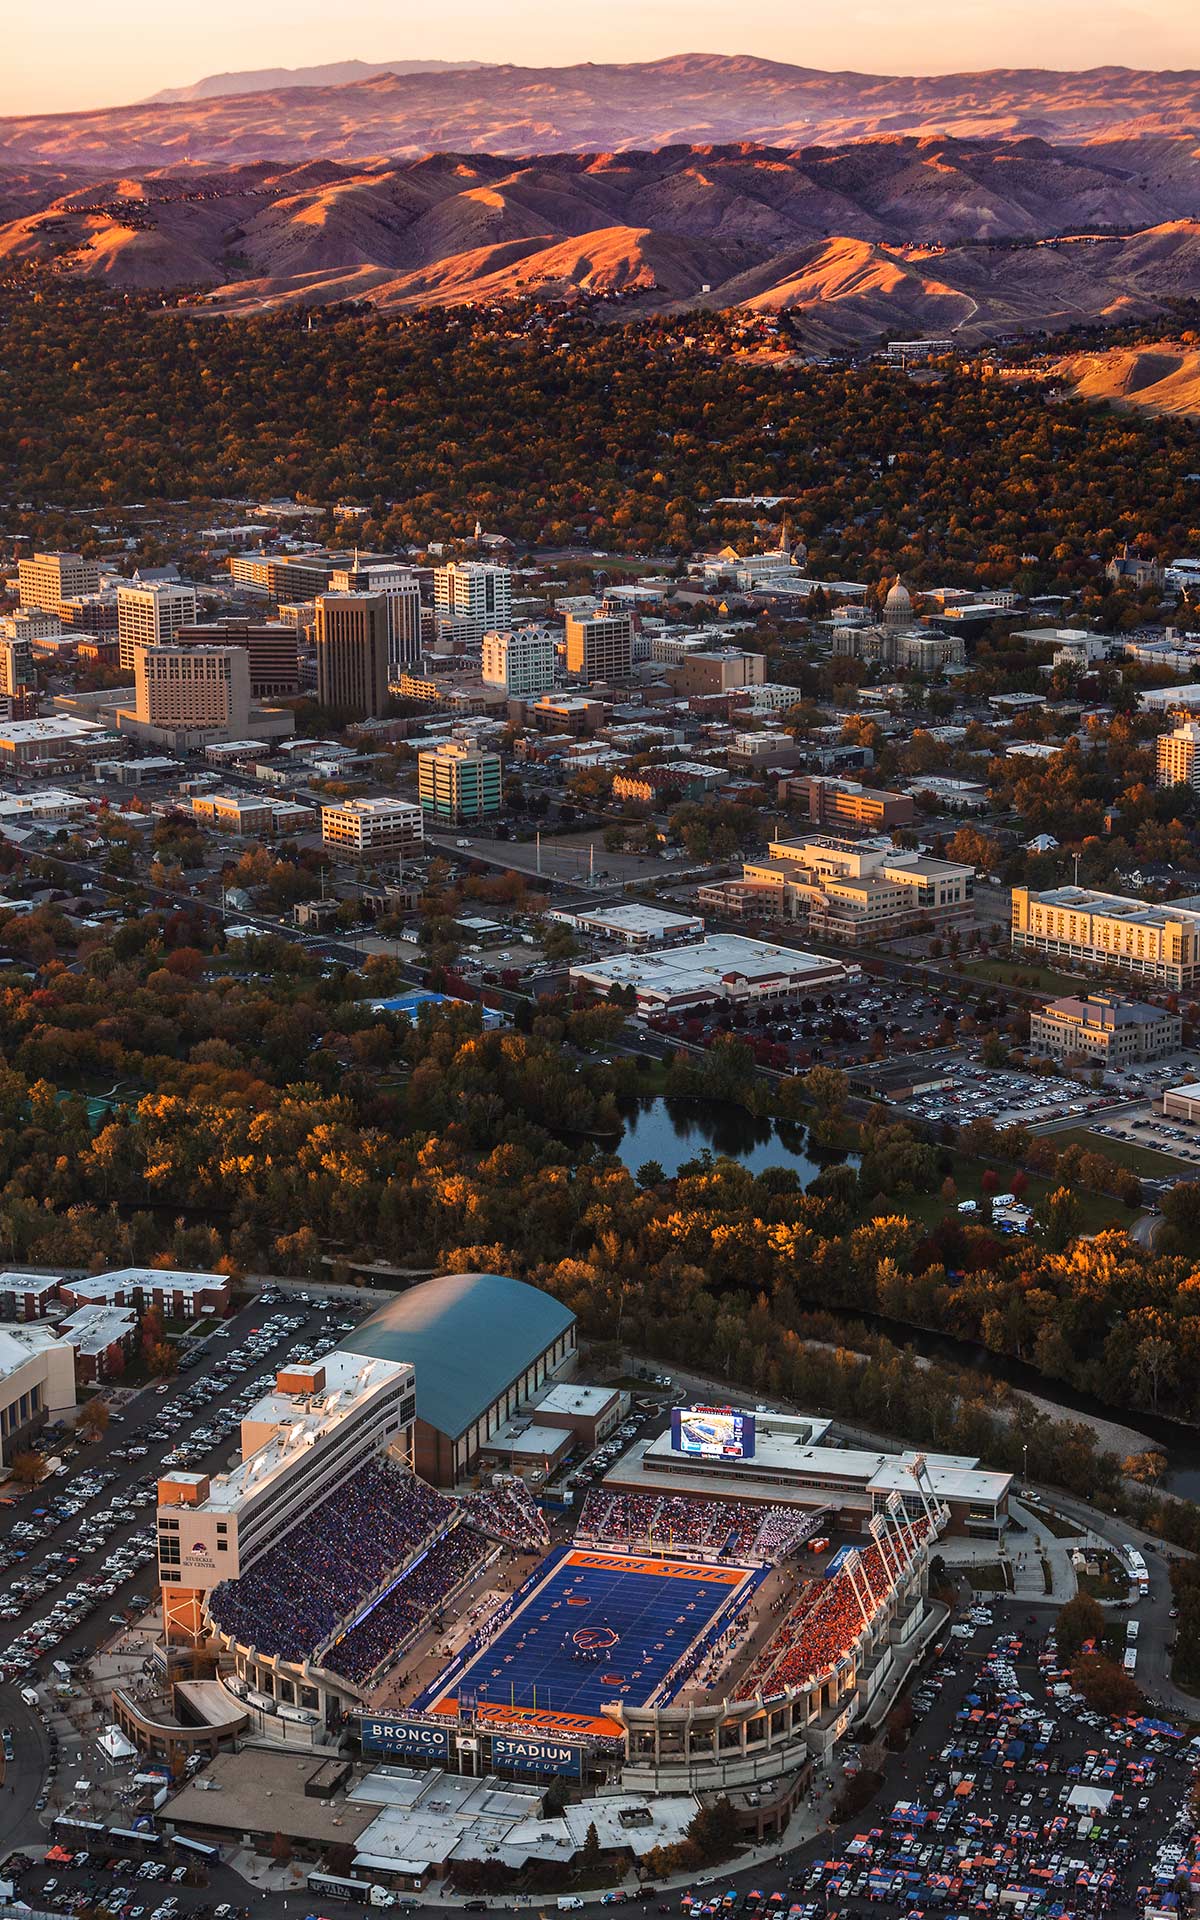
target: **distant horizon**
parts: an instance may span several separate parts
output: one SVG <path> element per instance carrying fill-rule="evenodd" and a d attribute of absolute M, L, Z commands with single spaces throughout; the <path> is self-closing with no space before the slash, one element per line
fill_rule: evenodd
<path fill-rule="evenodd" d="M 0 73 L 0 114 L 13 117 L 137 107 L 163 91 L 193 87 L 214 76 L 266 69 L 299 69 L 359 59 L 374 68 L 411 60 L 556 69 L 584 65 L 641 65 L 701 50 L 725 58 L 752 57 L 825 72 L 914 79 L 995 72 L 1083 73 L 1111 67 L 1176 74 L 1200 71 L 1200 24 L 1190 0 L 1151 0 L 1141 9 L 1124 0 L 1062 0 L 1051 10 L 1015 0 L 1000 24 L 985 0 L 910 0 L 898 9 L 874 0 L 812 0 L 802 22 L 784 0 L 768 0 L 751 33 L 730 45 L 728 12 L 709 0 L 660 0 L 653 8 L 612 0 L 601 27 L 533 0 L 517 0 L 501 20 L 475 0 L 448 0 L 436 17 L 396 21 L 378 0 L 349 0 L 334 20 L 304 0 L 298 10 L 270 0 L 250 14 L 230 0 L 210 0 L 204 9 L 164 9 L 154 0 L 119 0 L 103 15 L 80 0 L 64 0 L 54 11 L 25 8 L 10 30 L 5 68 Z"/>

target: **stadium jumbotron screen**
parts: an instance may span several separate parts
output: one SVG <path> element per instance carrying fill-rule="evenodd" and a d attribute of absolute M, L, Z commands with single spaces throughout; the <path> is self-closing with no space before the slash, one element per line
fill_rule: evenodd
<path fill-rule="evenodd" d="M 751 1459 L 755 1452 L 755 1415 L 730 1408 L 693 1407 L 673 1410 L 671 1424 L 671 1442 L 673 1450 L 686 1455 L 709 1459 Z"/>

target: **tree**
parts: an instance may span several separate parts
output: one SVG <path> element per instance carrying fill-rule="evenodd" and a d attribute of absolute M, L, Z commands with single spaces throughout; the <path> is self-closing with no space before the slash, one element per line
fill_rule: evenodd
<path fill-rule="evenodd" d="M 1055 1625 L 1056 1643 L 1060 1661 L 1071 1666 L 1087 1642 L 1097 1642 L 1103 1633 L 1105 1622 L 1103 1612 L 1098 1602 L 1090 1595 L 1080 1592 L 1060 1608 Z"/>
<path fill-rule="evenodd" d="M 1071 1666 L 1072 1684 L 1096 1710 L 1113 1718 L 1119 1718 L 1138 1711 L 1143 1703 L 1142 1693 L 1132 1675 L 1101 1653 L 1087 1653 Z"/>
<path fill-rule="evenodd" d="M 601 1858 L 601 1849 L 597 1829 L 594 1822 L 590 1822 L 586 1834 L 580 1857 L 581 1866 L 587 1871 L 594 1870 Z"/>
<path fill-rule="evenodd" d="M 109 1428 L 110 1410 L 107 1402 L 94 1395 L 83 1406 L 77 1424 L 77 1432 L 87 1441 L 99 1440 Z"/>
<path fill-rule="evenodd" d="M 664 1182 L 666 1177 L 662 1164 L 654 1160 L 648 1160 L 637 1169 L 636 1177 L 639 1187 L 646 1189 L 660 1187 Z"/>
<path fill-rule="evenodd" d="M 688 1826 L 687 1835 L 696 1845 L 705 1863 L 716 1863 L 729 1858 L 737 1846 L 740 1832 L 736 1809 L 727 1798 L 721 1797 L 714 1802 L 702 1801 L 701 1807 Z"/>
<path fill-rule="evenodd" d="M 26 1449 L 17 1453 L 9 1464 L 9 1476 L 20 1488 L 31 1489 L 38 1485 L 45 1476 L 46 1470 L 46 1460 L 42 1455 L 32 1450 Z"/>

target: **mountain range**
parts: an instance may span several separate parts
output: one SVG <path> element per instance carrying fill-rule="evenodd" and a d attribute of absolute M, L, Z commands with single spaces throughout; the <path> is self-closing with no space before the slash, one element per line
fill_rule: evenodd
<path fill-rule="evenodd" d="M 14 116 L 0 121 L 0 162 L 80 167 L 97 174 L 183 163 L 204 166 L 265 159 L 414 157 L 431 150 L 525 154 L 751 141 L 766 145 L 836 144 L 882 134 L 950 134 L 962 138 L 1028 135 L 1053 141 L 1085 140 L 1098 134 L 1171 135 L 1200 131 L 1200 72 L 1161 73 L 1109 67 L 1080 72 L 998 69 L 982 73 L 915 77 L 825 72 L 749 56 L 691 54 L 645 63 L 539 68 L 496 66 L 377 72 L 351 80 L 295 85 L 296 75 L 224 75 L 183 90 L 185 97 L 82 112 Z M 225 90 L 244 79 L 256 90 Z"/>
<path fill-rule="evenodd" d="M 211 75 L 187 86 L 162 90 L 148 97 L 147 105 L 193 102 L 224 96 L 303 87 L 342 86 L 389 73 L 400 75 L 476 69 L 483 63 L 470 61 L 422 60 L 404 60 L 375 62 L 351 59 L 312 66 L 247 70 Z"/>
<path fill-rule="evenodd" d="M 793 312 L 814 344 L 850 344 L 900 329 L 953 331 L 969 343 L 994 333 L 1154 314 L 1167 298 L 1200 292 L 1200 143 L 1188 136 L 1150 135 L 1056 146 L 1039 139 L 884 136 L 833 148 L 763 148 L 744 144 L 532 157 L 435 153 L 414 161 L 257 163 L 221 169 L 153 169 L 76 184 L 62 169 L 0 170 L 0 260 L 36 262 L 121 286 L 204 288 L 222 311 L 358 297 L 388 308 L 588 291 L 663 309 L 693 304 Z"/>

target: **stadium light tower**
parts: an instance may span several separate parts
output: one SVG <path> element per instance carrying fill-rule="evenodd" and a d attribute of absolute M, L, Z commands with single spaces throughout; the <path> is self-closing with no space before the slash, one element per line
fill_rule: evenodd
<path fill-rule="evenodd" d="M 883 1514 L 877 1514 L 870 1520 L 868 1528 L 878 1550 L 886 1573 L 895 1585 L 899 1584 L 903 1574 L 903 1568 L 899 1553 L 894 1540 L 890 1538 L 886 1520 Z M 885 1548 L 885 1541 L 892 1547 L 890 1557 Z"/>
<path fill-rule="evenodd" d="M 936 1514 L 936 1498 L 933 1493 L 926 1456 L 922 1453 L 917 1455 L 912 1462 L 907 1464 L 906 1469 L 913 1480 L 921 1501 L 928 1527 L 931 1541 L 937 1534 Z"/>
<path fill-rule="evenodd" d="M 862 1581 L 868 1594 L 870 1593 L 862 1563 L 861 1556 L 856 1550 L 848 1554 L 842 1569 L 849 1577 L 862 1617 L 864 1629 L 870 1626 L 871 1614 L 864 1600 L 858 1577 L 862 1573 Z"/>
<path fill-rule="evenodd" d="M 887 1499 L 886 1510 L 896 1529 L 897 1537 L 903 1550 L 906 1571 L 910 1568 L 916 1556 L 917 1544 L 912 1517 L 908 1510 L 903 1497 L 898 1490 L 894 1490 Z"/>

